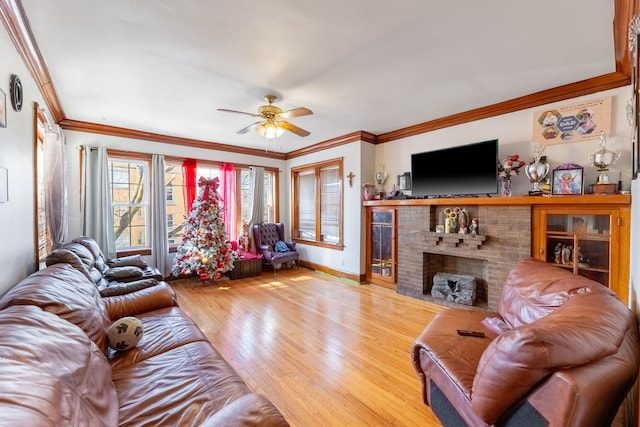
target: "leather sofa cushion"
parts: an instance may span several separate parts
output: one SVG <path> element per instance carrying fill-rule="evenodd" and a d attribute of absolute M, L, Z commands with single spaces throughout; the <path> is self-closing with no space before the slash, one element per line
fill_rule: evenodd
<path fill-rule="evenodd" d="M 502 317 L 510 326 L 515 327 L 525 324 L 529 324 L 546 316 L 560 307 L 574 295 L 588 289 L 601 288 L 598 290 L 614 295 L 613 292 L 593 281 L 560 268 L 542 268 L 544 263 L 534 259 L 527 259 L 516 264 L 509 274 L 503 287 L 498 305 L 498 311 Z"/>
<path fill-rule="evenodd" d="M 95 259 L 91 251 L 81 244 L 72 242 L 66 244 L 61 248 L 72 252 L 77 255 L 88 269 L 94 268 L 95 263 Z"/>
<path fill-rule="evenodd" d="M 148 265 L 144 260 L 141 255 L 133 255 L 124 257 L 116 258 L 111 258 L 106 261 L 108 267 L 112 268 L 116 267 L 131 266 L 137 267 L 144 270 Z"/>
<path fill-rule="evenodd" d="M 118 400 L 111 376 L 110 366 L 101 350 L 76 326 L 35 306 L 14 306 L 0 310 L 0 347 L 2 351 L 2 362 L 0 366 L 0 412 L 2 425 L 23 426 L 113 426 L 118 424 Z"/>
<path fill-rule="evenodd" d="M 494 424 L 504 412 L 521 399 L 545 377 L 559 369 L 592 363 L 618 351 L 626 332 L 635 325 L 634 314 L 605 287 L 595 282 L 574 292 L 576 283 L 564 281 L 568 291 L 563 305 L 532 324 L 517 327 L 504 333 L 491 343 L 481 357 L 473 384 L 472 405 L 476 413 L 488 424 Z"/>
<path fill-rule="evenodd" d="M 125 283 L 117 282 L 101 281 L 101 285 L 98 286 L 101 297 L 115 296 L 137 291 L 153 286 L 157 285 L 158 281 L 153 278 L 148 278 Z"/>
<path fill-rule="evenodd" d="M 88 280 L 94 281 L 94 278 L 91 273 L 89 269 L 80 258 L 77 254 L 64 248 L 58 248 L 48 253 L 45 261 L 47 266 L 51 266 L 57 264 L 62 264 L 67 263 L 71 265 L 76 269 L 82 273 Z"/>
<path fill-rule="evenodd" d="M 177 306 L 159 309 L 135 315 L 144 324 L 144 334 L 138 346 L 124 353 L 110 352 L 108 356 L 114 370 L 117 370 L 179 347 L 192 342 L 206 342 L 207 338 L 193 321 Z"/>
<path fill-rule="evenodd" d="M 110 281 L 116 281 L 126 279 L 139 279 L 143 277 L 143 271 L 139 267 L 133 266 L 122 266 L 118 267 L 109 268 L 104 275 L 105 278 Z"/>
<path fill-rule="evenodd" d="M 101 249 L 97 243 L 93 238 L 84 236 L 73 239 L 72 242 L 79 243 L 89 250 L 92 254 L 95 260 L 94 265 L 101 273 L 105 272 L 107 268 L 107 261 Z"/>
<path fill-rule="evenodd" d="M 111 323 L 106 307 L 96 286 L 92 283 L 81 273 L 69 264 L 55 264 L 33 274 L 24 279 L 9 290 L 0 300 L 0 310 L 10 306 L 23 305 L 34 305 L 52 313 L 81 328 L 102 351 L 106 354 L 106 331 Z"/>
<path fill-rule="evenodd" d="M 230 427 L 251 426 L 280 426 L 287 425 L 287 422 L 275 406 L 263 396 L 253 393 L 242 396 L 226 405 L 212 417 L 207 420 L 210 425 Z"/>
<path fill-rule="evenodd" d="M 234 370 L 214 348 L 206 341 L 188 343 L 132 364 L 112 365 L 112 377 L 121 402 L 145 402 L 144 405 L 123 404 L 120 408 L 120 425 L 149 425 L 186 426 L 219 425 L 211 421 L 215 413 L 242 396 L 251 392 Z M 268 425 L 257 421 L 254 425 Z"/>

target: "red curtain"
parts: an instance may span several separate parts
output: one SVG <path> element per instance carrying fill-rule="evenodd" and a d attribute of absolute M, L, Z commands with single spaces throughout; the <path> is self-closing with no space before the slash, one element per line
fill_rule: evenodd
<path fill-rule="evenodd" d="M 235 241 L 238 235 L 237 231 L 235 209 L 235 172 L 234 165 L 230 163 L 223 163 L 220 165 L 222 194 L 221 194 L 223 201 L 223 218 L 227 235 L 227 239 L 231 241 Z"/>
<path fill-rule="evenodd" d="M 184 196 L 185 212 L 190 212 L 194 200 L 195 200 L 197 193 L 196 177 L 197 169 L 197 161 L 194 159 L 185 159 L 182 164 L 183 174 L 185 190 Z"/>

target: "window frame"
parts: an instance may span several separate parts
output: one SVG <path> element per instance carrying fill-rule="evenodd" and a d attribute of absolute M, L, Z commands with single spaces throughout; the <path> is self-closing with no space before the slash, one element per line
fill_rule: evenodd
<path fill-rule="evenodd" d="M 45 267 L 45 259 L 51 248 L 51 241 L 46 214 L 45 197 L 45 181 L 43 164 L 44 160 L 44 151 L 45 129 L 49 122 L 43 110 L 40 108 L 38 103 L 34 103 L 34 140 L 33 163 L 34 185 L 34 258 L 36 269 L 41 269 Z"/>
<path fill-rule="evenodd" d="M 117 256 L 124 256 L 132 254 L 138 254 L 147 255 L 151 254 L 151 248 L 150 243 L 151 235 L 150 231 L 151 223 L 151 202 L 150 198 L 151 172 L 150 170 L 151 166 L 149 156 L 132 156 L 128 155 L 124 156 L 113 153 L 108 151 L 108 163 L 111 170 L 111 162 L 136 163 L 144 165 L 143 176 L 144 183 L 143 192 L 144 195 L 142 203 L 136 203 L 136 205 L 140 205 L 144 207 L 144 225 L 147 244 L 141 244 L 124 247 L 116 248 Z M 139 234 L 135 236 L 129 236 L 129 241 L 139 241 Z M 119 203 L 115 203 L 112 196 L 111 209 L 114 209 Z M 142 214 L 141 210 L 138 210 L 135 215 L 138 219 Z M 113 191 L 113 184 L 110 177 L 110 191 Z M 114 229 L 116 226 L 114 216 Z"/>
<path fill-rule="evenodd" d="M 344 190 L 343 167 L 343 157 L 338 158 L 291 168 L 292 219 L 291 230 L 292 240 L 298 243 L 338 250 L 344 250 L 344 230 L 343 226 L 344 218 Z M 339 196 L 338 243 L 329 243 L 322 240 L 321 228 L 322 224 L 322 204 L 321 206 L 322 193 L 321 170 L 335 167 L 338 169 L 338 179 L 340 192 Z M 298 176 L 301 174 L 306 174 L 311 172 L 314 174 L 315 184 L 315 239 L 300 238 L 299 222 L 300 218 L 300 191 L 298 187 Z"/>

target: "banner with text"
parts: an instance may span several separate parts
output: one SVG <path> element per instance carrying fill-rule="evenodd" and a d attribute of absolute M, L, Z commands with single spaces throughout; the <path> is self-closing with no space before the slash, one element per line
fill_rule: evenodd
<path fill-rule="evenodd" d="M 611 96 L 600 99 L 576 103 L 560 107 L 534 112 L 532 141 L 544 145 L 548 145 L 581 141 L 597 138 L 603 132 L 610 137 L 611 125 Z"/>

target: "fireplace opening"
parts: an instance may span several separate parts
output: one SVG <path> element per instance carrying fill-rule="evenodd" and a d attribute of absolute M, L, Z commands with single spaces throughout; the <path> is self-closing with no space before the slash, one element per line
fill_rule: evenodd
<path fill-rule="evenodd" d="M 429 253 L 425 252 L 423 255 L 423 285 L 422 289 L 425 299 L 442 302 L 448 305 L 458 306 L 462 305 L 450 300 L 443 300 L 431 297 L 435 274 L 444 273 L 473 276 L 475 279 L 475 301 L 473 305 L 477 307 L 486 307 L 488 303 L 488 284 L 487 280 L 488 274 L 488 264 L 485 260 L 466 257 Z"/>

